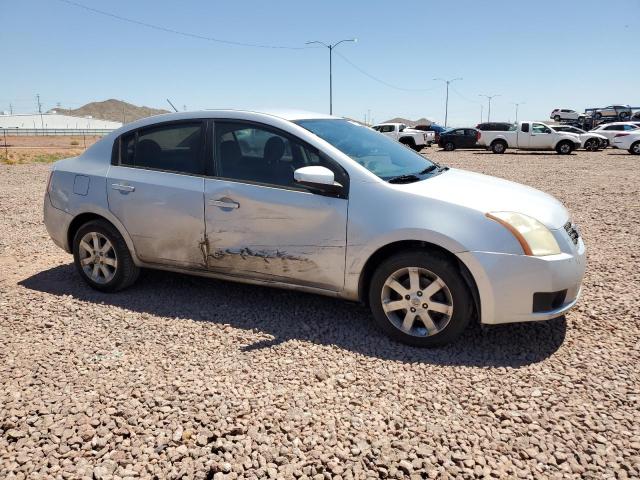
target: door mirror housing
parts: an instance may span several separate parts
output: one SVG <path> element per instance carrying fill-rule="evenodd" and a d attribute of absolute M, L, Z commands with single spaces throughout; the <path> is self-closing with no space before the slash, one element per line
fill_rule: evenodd
<path fill-rule="evenodd" d="M 323 166 L 308 166 L 299 168 L 294 171 L 294 179 L 296 183 L 327 193 L 336 194 L 341 192 L 343 188 L 341 184 L 335 181 L 334 173 L 329 169 Z"/>

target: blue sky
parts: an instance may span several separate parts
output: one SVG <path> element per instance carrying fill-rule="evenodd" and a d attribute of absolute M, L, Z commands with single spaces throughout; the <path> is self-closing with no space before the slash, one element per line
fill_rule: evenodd
<path fill-rule="evenodd" d="M 76 0 L 84 5 L 136 20 L 194 34 L 240 42 L 299 47 L 309 40 L 332 42 L 357 36 L 358 42 L 340 45 L 336 50 L 367 73 L 397 87 L 422 91 L 399 90 L 373 80 L 334 54 L 334 113 L 360 119 L 370 110 L 375 122 L 398 116 L 444 120 L 444 84 L 432 81 L 433 77 L 462 78 L 450 92 L 449 125 L 473 125 L 480 120 L 480 104 L 487 101 L 478 94 L 501 94 L 492 101 L 492 120 L 514 120 L 514 102 L 526 102 L 520 106 L 520 119 L 545 119 L 554 107 L 578 109 L 620 102 L 640 106 L 640 0 L 601 1 L 466 1 L 411 2 L 369 1 L 224 1 L 185 0 L 181 2 Z M 272 49 L 235 46 L 176 35 L 113 19 L 57 0 L 0 0 L 0 41 L 3 47 L 0 81 L 0 110 L 34 111 L 36 93 L 40 93 L 44 107 L 76 107 L 91 101 L 118 98 L 140 105 L 166 108 L 167 96 L 180 108 L 292 108 L 328 112 L 328 51 L 322 48 Z"/>

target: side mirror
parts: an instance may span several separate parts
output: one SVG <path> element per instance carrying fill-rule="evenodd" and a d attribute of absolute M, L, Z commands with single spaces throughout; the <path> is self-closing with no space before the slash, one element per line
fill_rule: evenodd
<path fill-rule="evenodd" d="M 328 193 L 338 193 L 342 190 L 343 186 L 339 183 L 335 181 L 334 173 L 328 168 L 321 166 L 308 166 L 299 168 L 294 171 L 294 180 L 299 184 Z"/>

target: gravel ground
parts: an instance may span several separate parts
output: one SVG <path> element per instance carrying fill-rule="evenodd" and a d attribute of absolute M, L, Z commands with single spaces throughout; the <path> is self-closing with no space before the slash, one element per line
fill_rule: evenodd
<path fill-rule="evenodd" d="M 456 344 L 431 351 L 395 344 L 376 330 L 365 307 L 323 297 L 151 271 L 129 290 L 112 296 L 89 290 L 74 272 L 71 257 L 52 244 L 42 223 L 41 200 L 47 173 L 47 165 L 0 165 L 0 478 L 325 478 L 636 478 L 640 477 L 639 374 L 639 298 L 640 174 L 637 157 L 611 150 L 567 156 L 521 153 L 498 156 L 482 151 L 445 153 L 432 148 L 427 154 L 444 163 L 522 182 L 555 195 L 569 207 L 585 238 L 590 258 L 581 303 L 564 318 L 547 322 L 482 328 L 473 325 Z"/>

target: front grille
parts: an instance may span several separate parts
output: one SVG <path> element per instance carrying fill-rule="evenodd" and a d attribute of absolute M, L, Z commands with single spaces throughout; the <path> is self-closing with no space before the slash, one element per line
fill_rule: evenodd
<path fill-rule="evenodd" d="M 576 245 L 578 244 L 578 240 L 580 236 L 579 232 L 576 226 L 569 221 L 564 225 L 564 228 L 574 244 Z"/>

